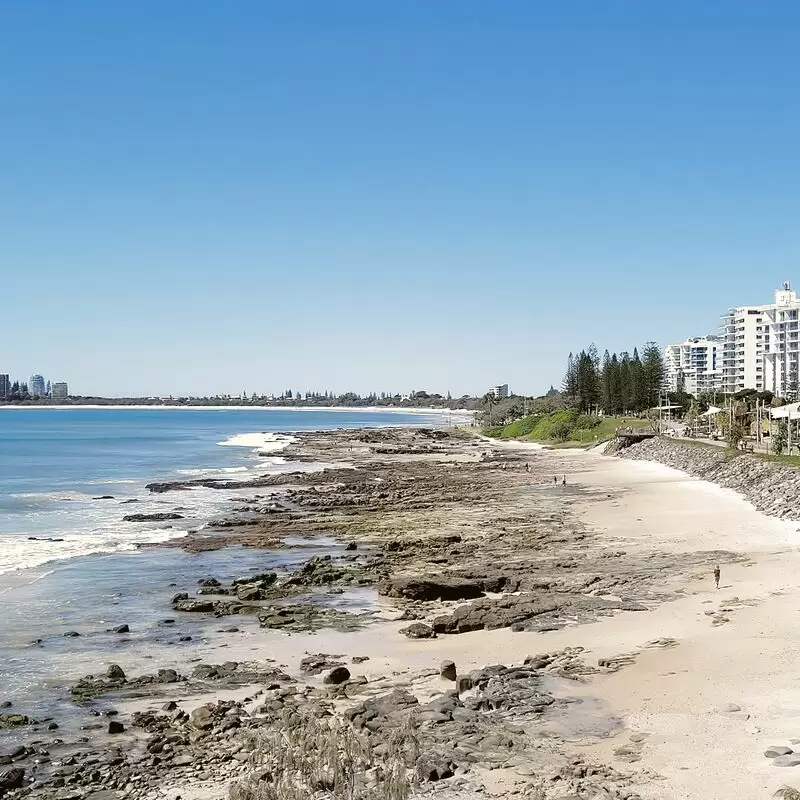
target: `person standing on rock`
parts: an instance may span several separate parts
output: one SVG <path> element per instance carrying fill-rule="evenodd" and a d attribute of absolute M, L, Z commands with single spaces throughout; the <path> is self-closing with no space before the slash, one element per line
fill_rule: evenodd
<path fill-rule="evenodd" d="M 718 564 L 714 569 L 713 573 L 714 577 L 715 585 L 715 589 L 719 589 L 720 580 L 721 574 L 721 570 Z"/>

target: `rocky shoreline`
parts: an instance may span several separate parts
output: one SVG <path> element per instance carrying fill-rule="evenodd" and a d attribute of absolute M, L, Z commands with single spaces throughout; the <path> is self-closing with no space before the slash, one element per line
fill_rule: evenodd
<path fill-rule="evenodd" d="M 505 627 L 523 636 L 590 622 L 609 615 L 642 613 L 671 598 L 669 580 L 708 564 L 717 554 L 672 555 L 655 553 L 645 560 L 609 547 L 571 511 L 574 504 L 612 500 L 570 483 L 575 461 L 554 452 L 504 448 L 465 432 L 418 429 L 368 429 L 299 434 L 283 453 L 288 459 L 327 464 L 325 470 L 268 475 L 249 481 L 185 481 L 150 485 L 151 492 L 177 497 L 199 486 L 220 490 L 254 489 L 252 497 L 237 500 L 228 514 L 204 528 L 163 545 L 198 552 L 236 546 L 280 551 L 291 537 L 333 537 L 331 552 L 290 571 L 251 574 L 226 583 L 211 575 L 198 575 L 194 586 L 176 586 L 169 611 L 175 616 L 197 615 L 263 632 L 265 651 L 279 652 L 283 636 L 308 637 L 308 655 L 287 664 L 279 658 L 199 664 L 128 678 L 124 663 L 107 665 L 76 682 L 70 693 L 88 719 L 82 735 L 73 741 L 57 736 L 57 721 L 19 722 L 32 733 L 25 744 L 5 749 L 0 733 L 0 797 L 69 800 L 162 797 L 173 786 L 212 785 L 211 797 L 227 797 L 228 785 L 252 772 L 259 752 L 253 734 L 273 727 L 288 714 L 345 719 L 377 754 L 393 727 L 408 726 L 423 748 L 406 765 L 416 777 L 415 792 L 480 796 L 486 789 L 486 775 L 503 776 L 509 792 L 542 799 L 598 796 L 634 800 L 641 776 L 577 758 L 566 741 L 536 733 L 541 718 L 561 713 L 569 701 L 548 687 L 551 680 L 582 681 L 589 675 L 622 669 L 637 656 L 626 654 L 591 665 L 574 649 L 532 655 L 522 664 L 495 664 L 461 674 L 452 661 L 400 674 L 380 670 L 360 652 L 319 653 L 312 650 L 315 633 L 373 631 L 395 646 L 425 647 L 425 640 Z M 371 607 L 354 613 L 338 603 L 355 589 L 369 593 Z M 616 756 L 622 764 L 637 761 L 637 744 L 629 741 Z"/>
<path fill-rule="evenodd" d="M 759 510 L 768 515 L 788 519 L 800 519 L 800 470 L 792 466 L 767 461 L 754 455 L 739 453 L 732 453 L 722 447 L 706 446 L 659 437 L 646 440 L 619 450 L 618 455 L 623 458 L 655 462 L 683 471 L 690 475 L 713 483 L 741 494 Z"/>

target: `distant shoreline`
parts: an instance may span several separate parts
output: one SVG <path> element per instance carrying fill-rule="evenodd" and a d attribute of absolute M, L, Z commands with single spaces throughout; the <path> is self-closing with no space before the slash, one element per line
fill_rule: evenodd
<path fill-rule="evenodd" d="M 450 414 L 473 414 L 474 412 L 467 409 L 453 409 L 437 407 L 403 407 L 393 406 L 389 407 L 371 406 L 278 406 L 246 405 L 242 406 L 226 405 L 214 405 L 202 406 L 198 405 L 156 404 L 72 404 L 65 405 L 47 404 L 29 404 L 0 404 L 0 411 L 8 409 L 65 410 L 87 409 L 92 410 L 112 410 L 116 409 L 137 410 L 153 410 L 222 411 L 230 410 L 235 411 L 305 411 L 390 413 L 431 414 L 445 415 Z"/>

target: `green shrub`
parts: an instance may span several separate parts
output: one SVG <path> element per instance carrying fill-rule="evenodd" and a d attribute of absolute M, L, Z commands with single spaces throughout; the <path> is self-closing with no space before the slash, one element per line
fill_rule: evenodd
<path fill-rule="evenodd" d="M 560 420 L 550 424 L 550 433 L 549 438 L 559 442 L 565 442 L 572 436 L 573 429 L 567 421 Z"/>

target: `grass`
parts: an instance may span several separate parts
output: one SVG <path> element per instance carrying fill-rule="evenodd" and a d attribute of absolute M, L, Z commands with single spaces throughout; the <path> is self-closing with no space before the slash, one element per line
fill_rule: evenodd
<path fill-rule="evenodd" d="M 759 458 L 765 461 L 774 462 L 790 466 L 800 467 L 800 456 L 796 455 L 785 455 L 757 453 L 753 453 Z"/>
<path fill-rule="evenodd" d="M 380 756 L 374 752 L 367 737 L 340 718 L 331 716 L 319 717 L 311 713 L 287 713 L 279 722 L 254 734 L 253 773 L 230 789 L 229 800 L 408 800 L 412 787 L 406 762 L 414 763 L 419 754 L 419 745 L 410 726 L 398 728 L 385 737 L 386 753 Z"/>
<path fill-rule="evenodd" d="M 501 439 L 516 439 L 546 443 L 556 447 L 582 447 L 591 446 L 611 439 L 618 427 L 645 428 L 650 426 L 650 422 L 644 419 L 620 417 L 597 417 L 580 414 L 576 409 L 563 409 L 550 414 L 540 415 L 531 415 L 515 421 L 506 426 L 489 429 L 486 434 Z"/>
<path fill-rule="evenodd" d="M 614 417 L 603 417 L 598 425 L 590 429 L 583 429 L 575 430 L 568 441 L 551 443 L 556 447 L 564 447 L 571 448 L 595 445 L 612 439 L 618 427 L 630 427 L 634 429 L 649 428 L 651 424 L 649 420 L 636 418 Z"/>

